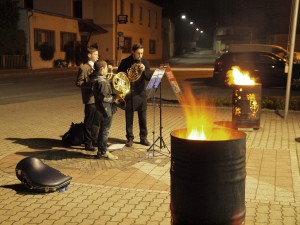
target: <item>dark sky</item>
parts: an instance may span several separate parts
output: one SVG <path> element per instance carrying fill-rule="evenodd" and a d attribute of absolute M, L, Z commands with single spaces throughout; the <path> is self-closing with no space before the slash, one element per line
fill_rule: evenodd
<path fill-rule="evenodd" d="M 288 33 L 289 31 L 291 7 L 292 0 L 152 0 L 155 4 L 161 5 L 164 9 L 164 15 L 176 18 L 180 17 L 180 15 L 184 13 L 198 25 L 204 29 L 214 30 L 217 26 L 248 26 L 256 28 L 260 32 L 265 32 L 269 34 L 276 33 Z"/>

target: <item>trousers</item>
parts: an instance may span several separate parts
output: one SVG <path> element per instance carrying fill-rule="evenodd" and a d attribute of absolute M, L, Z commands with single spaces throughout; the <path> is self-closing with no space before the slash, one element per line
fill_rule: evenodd
<path fill-rule="evenodd" d="M 100 122 L 100 118 L 99 113 L 96 109 L 96 108 L 95 104 L 85 104 L 84 113 L 85 117 L 84 118 L 84 134 L 85 138 L 84 143 L 86 145 L 92 145 L 93 142 L 96 142 L 98 135 L 99 126 Z"/>
<path fill-rule="evenodd" d="M 148 134 L 147 125 L 146 114 L 146 110 L 142 110 L 144 111 L 136 111 L 138 112 L 138 116 L 139 126 L 140 132 L 139 133 L 140 139 L 146 139 Z M 127 140 L 134 140 L 133 129 L 134 111 L 125 110 L 126 124 L 126 136 Z"/>

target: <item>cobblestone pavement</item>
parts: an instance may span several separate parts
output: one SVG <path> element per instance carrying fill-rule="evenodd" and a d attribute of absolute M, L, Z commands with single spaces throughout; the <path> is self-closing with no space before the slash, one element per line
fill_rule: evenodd
<path fill-rule="evenodd" d="M 158 145 L 148 151 L 148 147 L 142 146 L 135 142 L 132 148 L 125 147 L 113 153 L 120 157 L 118 161 L 98 160 L 93 158 L 94 153 L 84 151 L 82 146 L 67 148 L 63 147 L 61 143 L 61 136 L 69 127 L 72 122 L 81 122 L 83 117 L 83 108 L 79 94 L 77 95 L 0 106 L 1 122 L 0 139 L 0 224 L 105 224 L 109 225 L 118 224 L 128 225 L 133 224 L 149 225 L 156 224 L 170 224 L 170 159 L 168 155 L 170 148 L 170 134 L 172 130 L 185 127 L 185 121 L 181 108 L 165 104 L 162 108 L 162 135 L 167 147 L 160 149 Z M 247 150 L 246 151 L 246 217 L 245 224 L 251 224 L 291 225 L 300 224 L 300 185 L 297 155 L 300 144 L 294 141 L 300 131 L 300 112 L 290 112 L 288 119 L 283 119 L 271 111 L 262 110 L 261 115 L 261 126 L 260 130 L 245 129 Z M 68 191 L 44 194 L 38 193 L 25 189 L 15 175 L 16 164 L 22 159 L 29 156 L 41 158 L 45 163 L 73 177 Z M 114 118 L 110 137 L 110 143 L 125 143 L 125 136 L 124 111 L 118 110 Z M 149 139 L 153 141 L 159 133 L 159 110 L 154 111 L 154 107 L 149 104 L 148 116 Z M 231 108 L 217 108 L 214 120 L 218 124 L 225 124 L 231 121 Z M 135 136 L 138 137 L 138 127 L 134 126 Z M 155 128 L 155 135 L 153 139 L 154 121 L 156 117 Z M 161 150 L 164 154 L 159 154 Z"/>

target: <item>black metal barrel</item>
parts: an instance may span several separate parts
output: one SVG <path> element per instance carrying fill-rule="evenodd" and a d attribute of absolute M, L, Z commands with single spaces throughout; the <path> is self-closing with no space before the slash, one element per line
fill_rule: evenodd
<path fill-rule="evenodd" d="M 191 140 L 177 137 L 180 132 L 184 131 L 185 129 L 174 130 L 171 134 L 171 166 L 170 170 L 171 180 L 171 201 L 170 205 L 171 211 L 171 221 L 173 225 L 184 224 L 203 224 L 207 225 L 214 224 L 242 224 L 245 217 L 245 183 L 246 171 L 245 167 L 246 137 L 245 133 L 237 130 L 222 128 L 231 133 L 228 140 L 213 141 L 205 140 Z"/>
<path fill-rule="evenodd" d="M 261 84 L 257 84 L 253 85 L 232 85 L 233 90 L 232 101 L 232 124 L 234 128 L 250 128 L 259 129 L 260 125 L 261 98 Z"/>

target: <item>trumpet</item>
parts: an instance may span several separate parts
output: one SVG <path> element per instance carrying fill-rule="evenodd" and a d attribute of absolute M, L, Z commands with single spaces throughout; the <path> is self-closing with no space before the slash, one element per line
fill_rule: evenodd
<path fill-rule="evenodd" d="M 114 102 L 119 108 L 124 109 L 126 108 L 125 96 L 129 93 L 130 89 L 130 82 L 125 72 L 120 72 L 116 74 L 110 73 L 107 74 L 107 77 L 110 81 L 111 79 L 112 85 L 113 93 L 116 94 L 116 98 Z"/>

